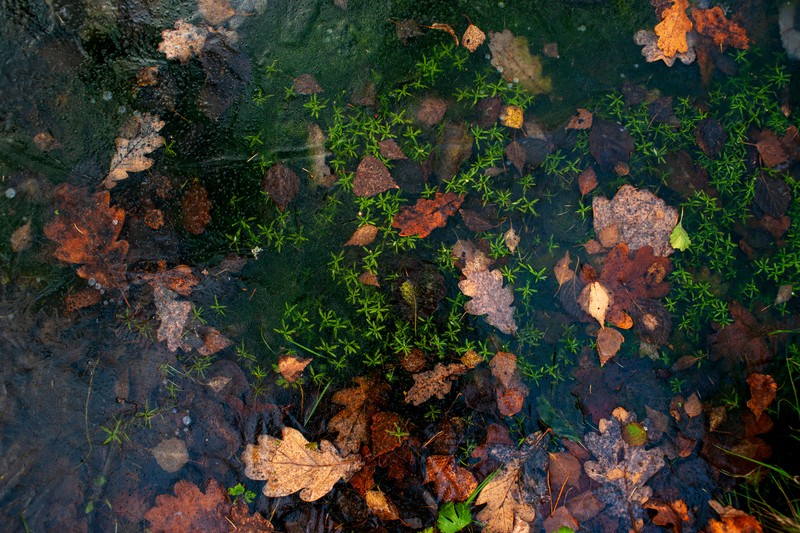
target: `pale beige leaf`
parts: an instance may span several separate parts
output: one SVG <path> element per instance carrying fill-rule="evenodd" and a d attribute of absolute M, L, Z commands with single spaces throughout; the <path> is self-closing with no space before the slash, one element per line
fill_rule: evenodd
<path fill-rule="evenodd" d="M 172 438 L 161 442 L 151 450 L 151 451 L 159 466 L 166 472 L 173 473 L 181 469 L 185 463 L 190 460 L 186 446 L 183 440 L 176 438 Z"/>
<path fill-rule="evenodd" d="M 208 28 L 195 26 L 182 20 L 176 20 L 174 27 L 176 29 L 166 29 L 161 32 L 162 40 L 158 47 L 159 51 L 165 54 L 168 59 L 177 59 L 182 63 L 186 64 L 192 56 L 199 56 L 202 50 L 209 33 Z"/>
<path fill-rule="evenodd" d="M 573 279 L 575 274 L 571 266 L 571 259 L 569 251 L 567 251 L 562 259 L 558 261 L 558 262 L 554 268 L 555 275 L 560 287 L 565 283 Z"/>
<path fill-rule="evenodd" d="M 31 239 L 31 218 L 26 223 L 16 229 L 12 234 L 10 238 L 11 247 L 14 252 L 19 252 L 25 250 L 30 245 Z"/>
<path fill-rule="evenodd" d="M 116 151 L 109 166 L 109 172 L 102 184 L 108 189 L 113 188 L 117 182 L 128 178 L 128 172 L 138 172 L 149 169 L 155 162 L 146 156 L 164 144 L 164 138 L 158 134 L 163 127 L 165 123 L 156 116 L 148 113 L 138 114 L 133 115 L 126 125 L 120 131 L 120 136 L 115 139 Z"/>
<path fill-rule="evenodd" d="M 488 270 L 484 259 L 476 258 L 476 261 L 468 261 L 462 272 L 467 277 L 458 284 L 463 294 L 473 298 L 465 304 L 465 309 L 469 314 L 478 315 L 486 315 L 486 322 L 507 334 L 515 334 L 518 329 L 513 317 L 514 309 L 514 295 L 511 286 L 503 286 L 503 277 L 499 270 Z"/>
<path fill-rule="evenodd" d="M 309 175 L 313 183 L 317 186 L 327 188 L 332 186 L 336 180 L 336 176 L 332 174 L 330 167 L 326 163 L 326 159 L 328 152 L 325 147 L 325 143 L 327 139 L 323 131 L 315 122 L 308 126 L 308 133 L 307 142 L 311 163 L 309 171 Z"/>
<path fill-rule="evenodd" d="M 514 83 L 518 83 L 533 94 L 538 94 L 550 92 L 552 88 L 551 79 L 542 75 L 542 67 L 540 58 L 530 53 L 527 40 L 523 37 L 514 36 L 509 29 L 502 32 L 490 32 L 489 46 L 492 56 L 491 62 L 501 73 L 503 78 Z"/>
<path fill-rule="evenodd" d="M 606 314 L 610 303 L 610 297 L 608 292 L 600 282 L 596 281 L 587 285 L 582 291 L 578 298 L 578 302 L 583 310 L 598 321 L 602 327 L 604 326 Z"/>
<path fill-rule="evenodd" d="M 520 242 L 520 237 L 511 226 L 504 234 L 504 242 L 509 250 L 514 253 L 516 249 Z"/>
<path fill-rule="evenodd" d="M 535 509 L 526 502 L 520 479 L 521 462 L 517 459 L 506 464 L 497 476 L 490 481 L 483 489 L 475 502 L 476 506 L 487 504 L 477 515 L 477 519 L 485 524 L 483 531 L 489 533 L 502 533 L 514 531 L 516 527 L 525 532 L 524 525 L 535 520 Z"/>
<path fill-rule="evenodd" d="M 340 456 L 333 444 L 325 440 L 321 440 L 318 447 L 308 442 L 298 430 L 284 426 L 282 433 L 282 440 L 266 435 L 259 435 L 258 445 L 248 444 L 242 458 L 245 465 L 244 475 L 251 479 L 268 481 L 262 491 L 266 497 L 282 497 L 300 491 L 300 498 L 307 502 L 315 501 L 327 494 L 340 479 L 347 481 L 364 465 L 360 455 Z"/>
<path fill-rule="evenodd" d="M 385 493 L 378 489 L 374 490 L 368 490 L 365 494 L 365 499 L 367 506 L 378 519 L 390 521 L 400 519 L 399 510 L 392 500 L 387 497 Z"/>
<path fill-rule="evenodd" d="M 371 224 L 366 224 L 356 229 L 356 230 L 350 238 L 343 246 L 365 246 L 371 244 L 377 236 L 378 231 L 378 227 Z"/>

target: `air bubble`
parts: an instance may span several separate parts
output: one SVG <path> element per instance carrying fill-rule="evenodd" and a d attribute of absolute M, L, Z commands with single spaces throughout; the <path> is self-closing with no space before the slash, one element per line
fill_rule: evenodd
<path fill-rule="evenodd" d="M 6 198 L 11 199 L 13 199 L 16 195 L 16 190 L 13 188 L 9 188 L 7 189 L 6 189 L 4 195 L 5 193 Z"/>

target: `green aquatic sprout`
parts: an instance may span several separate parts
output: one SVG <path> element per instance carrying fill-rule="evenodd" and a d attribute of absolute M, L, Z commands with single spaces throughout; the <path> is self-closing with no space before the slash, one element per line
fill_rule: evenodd
<path fill-rule="evenodd" d="M 677 250 L 684 251 L 691 245 L 691 240 L 688 234 L 682 225 L 683 213 L 682 209 L 680 219 L 670 235 L 670 245 Z"/>
<path fill-rule="evenodd" d="M 455 533 L 467 527 L 472 523 L 471 506 L 474 501 L 486 485 L 498 474 L 499 470 L 496 470 L 490 474 L 473 490 L 468 499 L 463 502 L 448 502 L 440 507 L 437 522 L 437 527 L 441 533 Z"/>

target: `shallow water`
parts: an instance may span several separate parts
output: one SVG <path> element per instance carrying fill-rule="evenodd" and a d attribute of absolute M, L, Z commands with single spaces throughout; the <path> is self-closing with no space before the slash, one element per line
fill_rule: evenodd
<path fill-rule="evenodd" d="M 756 130 L 797 125 L 798 67 L 780 54 L 775 6 L 738 2 L 729 13 L 740 14 L 757 49 L 743 59 L 713 51 L 711 89 L 729 95 L 766 81 L 774 64 L 788 76 L 766 105 L 774 122 L 750 123 L 746 141 L 730 149 L 742 179 L 788 188 L 787 206 L 760 189 L 743 194 L 712 171 L 710 181 L 727 211 L 694 205 L 676 177 L 685 167 L 641 147 L 660 120 L 648 105 L 660 96 L 672 96 L 670 115 L 686 122 L 709 109 L 732 124 L 733 97 L 710 98 L 697 65 L 646 63 L 631 35 L 658 22 L 649 2 L 343 2 L 305 0 L 210 2 L 8 2 L 0 34 L 0 172 L 0 354 L 0 522 L 7 531 L 139 531 L 154 524 L 145 514 L 182 479 L 204 488 L 212 478 L 227 489 L 241 483 L 258 495 L 249 509 L 264 514 L 280 530 L 418 530 L 434 525 L 439 500 L 419 472 L 427 454 L 453 455 L 478 473 L 472 450 L 484 441 L 489 423 L 504 425 L 517 445 L 540 428 L 578 443 L 619 405 L 645 419 L 654 411 L 667 417 L 694 392 L 707 404 L 747 413 L 746 370 L 774 375 L 786 394 L 797 351 L 797 299 L 773 304 L 779 286 L 800 284 L 796 159 L 776 165 L 779 185 L 755 174 L 761 160 L 752 143 Z M 577 173 L 590 165 L 598 166 L 601 193 L 611 197 L 624 182 L 651 189 L 672 206 L 683 206 L 695 247 L 672 256 L 678 272 L 688 272 L 695 285 L 671 277 L 671 331 L 653 359 L 640 356 L 642 331 L 626 331 L 623 347 L 611 364 L 597 365 L 596 326 L 562 291 L 581 289 L 556 283 L 553 269 L 566 250 L 602 272 L 603 259 L 586 254 L 581 245 L 594 235 L 591 211 L 578 192 Z M 439 141 L 440 127 L 404 122 L 430 93 L 449 100 L 448 121 L 475 122 L 475 106 L 492 94 L 466 95 L 486 81 L 507 101 L 519 94 L 492 69 L 487 44 L 471 55 L 455 47 L 448 33 L 421 28 L 422 35 L 401 44 L 395 26 L 404 19 L 466 27 L 464 13 L 480 28 L 525 36 L 534 55 L 555 41 L 559 57 L 541 57 L 553 90 L 527 101 L 525 130 L 503 129 L 497 147 L 516 140 L 526 148 L 527 172 L 517 172 L 508 153 L 491 158 L 491 139 L 455 166 L 493 174 L 483 197 L 471 187 L 461 207 L 489 220 L 486 228 L 473 232 L 462 213 L 424 240 L 400 237 L 390 229 L 393 211 L 449 185 L 422 165 Z M 259 495 L 264 483 L 244 477 L 241 452 L 262 434 L 278 435 L 284 426 L 301 429 L 310 441 L 336 438 L 329 421 L 342 408 L 330 399 L 358 375 L 391 383 L 390 409 L 408 422 L 409 484 L 384 476 L 384 490 L 395 498 L 405 524 L 374 518 L 352 486 L 341 483 L 321 504 Z M 673 421 L 659 445 L 678 455 L 650 483 L 659 499 L 683 497 L 693 508 L 691 527 L 699 530 L 713 516 L 705 501 L 736 484 L 719 471 L 746 471 L 702 448 L 722 441 L 708 430 L 710 412 Z M 415 407 L 402 401 L 414 382 L 399 356 L 413 345 L 426 353 L 428 364 L 453 363 L 470 348 L 488 359 L 497 351 L 515 352 L 528 397 L 515 418 L 497 414 L 495 382 L 485 364 L 461 379 L 450 396 Z M 510 336 L 467 312 L 449 250 L 460 240 L 480 240 L 513 291 L 518 334 Z M 407 152 L 428 142 L 427 152 L 389 165 L 400 188 L 369 201 L 355 198 L 345 182 L 373 139 L 362 132 L 394 120 L 392 133 Z M 631 175 L 596 165 L 586 132 L 564 130 L 564 123 L 584 106 L 600 118 L 647 126 L 630 161 Z M 163 145 L 145 155 L 153 160 L 114 185 L 108 206 L 97 200 L 127 122 L 149 114 L 163 120 Z M 158 46 L 178 19 L 211 26 L 201 53 L 169 60 Z M 754 363 L 721 356 L 718 320 L 746 328 L 741 341 L 761 345 L 769 360 Z M 264 193 L 262 179 L 277 162 L 292 168 L 303 184 L 285 208 L 277 208 L 279 192 Z M 315 142 L 309 124 L 320 124 L 328 139 L 322 158 L 343 180 L 330 187 L 312 184 Z M 278 373 L 278 357 L 290 350 L 315 360 L 294 386 Z M 341 246 L 364 220 L 382 227 L 378 242 L 361 248 Z M 765 227 L 747 227 L 747 218 L 789 216 L 789 231 L 777 238 Z M 349 157 L 331 142 L 337 123 L 361 143 Z M 311 72 L 325 92 L 310 97 L 292 89 L 296 77 Z M 532 530 L 541 528 L 546 499 L 539 479 L 526 485 L 540 515 Z M 795 426 L 792 409 L 769 408 L 779 434 Z M 427 61 L 437 58 L 446 74 L 431 76 L 423 89 L 413 87 Z M 88 245 L 82 260 L 66 260 L 64 233 Z M 614 98 L 631 98 L 632 87 L 647 87 L 650 100 L 614 108 Z M 651 133 L 666 152 L 686 148 L 687 139 Z M 509 251 L 502 234 L 512 227 L 523 237 L 518 252 Z M 203 355 L 216 332 L 231 340 L 219 353 Z M 378 288 L 359 284 L 355 277 L 366 268 L 381 280 Z M 672 365 L 690 353 L 704 364 L 682 372 Z M 749 323 L 727 307 L 738 300 L 757 316 Z M 785 449 L 768 433 L 776 463 L 786 467 Z M 717 240 L 711 222 L 726 217 L 728 235 Z M 171 334 L 163 325 L 183 312 L 189 319 Z M 692 164 L 714 166 L 694 146 Z M 585 527 L 599 530 L 612 524 L 592 516 Z M 58 218 L 71 221 L 55 237 L 49 229 Z M 159 445 L 179 440 L 179 451 L 163 454 Z M 451 444 L 422 444 L 452 432 Z M 69 299 L 77 294 L 95 303 L 82 308 Z M 641 512 L 645 529 L 658 530 L 649 513 Z M 505 193 L 532 208 L 504 205 Z M 527 475 L 534 479 L 542 470 L 531 461 Z M 694 305 L 702 289 L 711 304 Z M 554 436 L 547 451 L 564 450 Z M 761 271 L 785 259 L 783 270 Z M 421 143 L 406 133 L 419 126 Z M 157 82 L 145 74 L 157 66 Z M 120 258 L 118 241 L 129 243 Z M 697 446 L 675 450 L 691 439 Z M 402 282 L 415 286 L 410 298 Z M 523 187 L 523 173 L 535 178 Z"/>

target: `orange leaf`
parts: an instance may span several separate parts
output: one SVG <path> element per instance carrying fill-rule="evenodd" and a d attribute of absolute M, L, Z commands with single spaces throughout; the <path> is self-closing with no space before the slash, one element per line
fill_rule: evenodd
<path fill-rule="evenodd" d="M 692 16 L 697 32 L 712 38 L 715 45 L 721 47 L 728 45 L 740 49 L 747 49 L 749 46 L 749 41 L 744 29 L 736 23 L 726 18 L 720 6 L 716 6 L 710 9 L 702 9 L 692 8 Z"/>
<path fill-rule="evenodd" d="M 304 358 L 291 354 L 285 354 L 280 356 L 278 362 L 278 370 L 287 382 L 294 383 L 301 376 L 304 370 L 313 360 L 313 358 Z"/>
<path fill-rule="evenodd" d="M 688 0 L 676 0 L 673 5 L 662 13 L 662 21 L 654 27 L 655 33 L 659 36 L 658 44 L 658 48 L 662 50 L 667 57 L 672 57 L 679 53 L 684 53 L 688 51 L 689 47 L 686 35 L 693 27 L 692 23 L 685 11 L 688 7 Z"/>
<path fill-rule="evenodd" d="M 589 111 L 585 109 L 581 108 L 577 108 L 577 115 L 573 116 L 570 120 L 565 129 L 575 129 L 577 130 L 590 129 L 592 125 L 593 121 L 593 114 Z"/>
<path fill-rule="evenodd" d="M 560 287 L 573 278 L 575 274 L 571 267 L 571 258 L 568 250 L 562 259 L 558 261 L 558 262 L 554 268 L 555 275 Z"/>
<path fill-rule="evenodd" d="M 357 168 L 353 182 L 353 192 L 356 196 L 363 197 L 371 197 L 391 189 L 395 189 L 399 188 L 386 167 L 380 160 L 373 156 L 369 155 L 364 157 Z"/>
<path fill-rule="evenodd" d="M 379 228 L 371 224 L 366 224 L 358 228 L 344 245 L 345 246 L 365 246 L 373 242 L 377 235 Z"/>
<path fill-rule="evenodd" d="M 623 335 L 618 331 L 612 328 L 603 328 L 598 331 L 597 338 L 597 347 L 601 365 L 602 366 L 618 352 L 624 340 Z"/>
<path fill-rule="evenodd" d="M 478 484 L 473 474 L 469 471 L 455 463 L 455 458 L 451 455 L 431 455 L 426 460 L 426 472 L 425 483 L 434 482 L 438 499 L 443 502 L 460 501 L 466 500 Z"/>
<path fill-rule="evenodd" d="M 773 378 L 769 375 L 753 373 L 749 375 L 747 379 L 751 394 L 751 398 L 746 404 L 758 419 L 776 397 L 777 385 Z"/>
<path fill-rule="evenodd" d="M 480 28 L 475 25 L 470 23 L 462 37 L 461 44 L 471 52 L 473 52 L 485 41 L 486 35 Z"/>
<path fill-rule="evenodd" d="M 406 236 L 417 235 L 422 238 L 427 237 L 433 229 L 445 226 L 447 218 L 455 213 L 463 201 L 463 197 L 452 193 L 445 193 L 437 192 L 435 198 L 431 200 L 420 198 L 414 206 L 402 208 L 395 217 L 392 223 L 393 227 L 400 229 L 399 236 Z"/>
<path fill-rule="evenodd" d="M 593 167 L 587 167 L 578 177 L 578 183 L 582 198 L 597 187 L 598 183 L 596 172 Z"/>
<path fill-rule="evenodd" d="M 185 480 L 179 480 L 173 488 L 175 496 L 168 494 L 157 495 L 155 506 L 145 513 L 145 519 L 150 522 L 152 531 L 159 532 L 167 531 L 180 533 L 194 531 L 222 532 L 230 530 L 230 526 L 225 517 L 231 509 L 229 498 L 223 486 L 215 480 L 211 479 L 206 485 L 204 494 L 195 484 Z"/>

